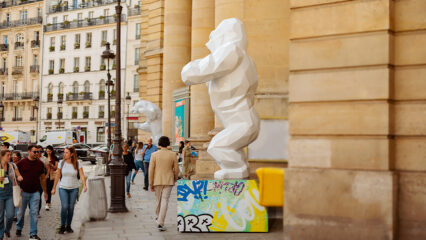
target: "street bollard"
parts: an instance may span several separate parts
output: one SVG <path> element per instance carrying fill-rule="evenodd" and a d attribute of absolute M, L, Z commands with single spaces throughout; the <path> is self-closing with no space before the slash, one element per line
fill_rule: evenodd
<path fill-rule="evenodd" d="M 102 177 L 94 177 L 88 179 L 88 184 L 89 204 L 87 204 L 88 208 L 89 217 L 91 221 L 102 220 L 106 219 L 107 213 L 107 199 L 104 178 Z"/>
<path fill-rule="evenodd" d="M 103 158 L 98 156 L 97 158 L 96 156 L 96 163 L 95 172 L 97 176 L 103 176 L 105 173 L 105 164 L 103 162 Z"/>

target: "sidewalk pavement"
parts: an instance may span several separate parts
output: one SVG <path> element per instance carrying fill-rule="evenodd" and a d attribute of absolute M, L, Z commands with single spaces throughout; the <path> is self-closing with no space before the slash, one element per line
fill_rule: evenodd
<path fill-rule="evenodd" d="M 156 200 L 153 192 L 143 190 L 143 176 L 140 172 L 135 179 L 135 184 L 131 186 L 131 193 L 132 197 L 130 199 L 126 197 L 126 205 L 129 211 L 125 213 L 108 213 L 107 217 L 105 221 L 89 222 L 82 224 L 79 239 L 86 240 L 91 240 L 100 239 L 104 240 L 111 239 L 147 239 L 151 240 L 194 239 L 226 239 L 241 240 L 246 239 L 250 240 L 275 239 L 284 239 L 282 221 L 274 222 L 270 227 L 270 233 L 181 233 L 177 231 L 176 221 L 177 217 L 177 204 L 176 187 L 174 187 L 170 198 L 165 225 L 168 231 L 160 232 L 156 229 L 157 225 L 154 220 L 155 216 Z M 105 182 L 108 199 L 108 206 L 110 203 L 110 178 L 105 178 Z"/>

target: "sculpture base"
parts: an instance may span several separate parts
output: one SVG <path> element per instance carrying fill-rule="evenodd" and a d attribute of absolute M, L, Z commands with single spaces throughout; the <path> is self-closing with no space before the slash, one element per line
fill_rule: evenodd
<path fill-rule="evenodd" d="M 268 217 L 266 208 L 259 204 L 259 193 L 256 181 L 252 180 L 180 180 L 177 184 L 177 199 L 178 203 L 177 210 L 177 227 L 179 232 L 268 232 Z"/>

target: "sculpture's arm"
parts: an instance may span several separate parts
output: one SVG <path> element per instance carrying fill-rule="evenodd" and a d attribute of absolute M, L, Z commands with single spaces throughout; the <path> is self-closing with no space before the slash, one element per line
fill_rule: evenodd
<path fill-rule="evenodd" d="M 209 81 L 215 78 L 219 78 L 225 75 L 234 70 L 239 63 L 243 55 L 242 51 L 236 46 L 232 44 L 232 45 L 225 46 L 219 49 L 213 53 L 201 59 L 198 59 L 187 64 L 182 70 L 181 74 L 183 82 L 187 85 L 199 84 L 205 82 Z"/>

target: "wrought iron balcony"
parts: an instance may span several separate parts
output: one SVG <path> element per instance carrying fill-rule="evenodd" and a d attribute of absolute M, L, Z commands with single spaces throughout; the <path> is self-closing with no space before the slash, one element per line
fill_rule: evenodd
<path fill-rule="evenodd" d="M 140 7 L 136 7 L 134 8 L 129 8 L 128 11 L 128 15 L 131 16 L 140 15 L 141 13 L 141 9 Z"/>
<path fill-rule="evenodd" d="M 0 3 L 0 7 L 2 8 L 6 8 L 8 7 L 21 5 L 26 4 L 37 2 L 44 1 L 42 0 L 10 0 L 8 1 L 2 1 L 4 2 Z"/>
<path fill-rule="evenodd" d="M 19 93 L 8 93 L 1 96 L 0 95 L 0 100 L 21 100 L 30 99 L 34 99 L 38 97 L 39 97 L 39 92 L 21 92 Z"/>
<path fill-rule="evenodd" d="M 0 68 L 0 75 L 8 75 L 8 68 Z"/>
<path fill-rule="evenodd" d="M 30 68 L 30 72 L 33 73 L 39 73 L 40 71 L 39 65 L 31 65 Z"/>
<path fill-rule="evenodd" d="M 62 6 L 54 5 L 49 8 L 49 13 L 53 13 L 70 11 L 75 10 L 89 8 L 107 5 L 116 3 L 116 0 L 96 0 L 92 1 L 87 1 L 83 3 L 77 4 L 70 3 Z"/>
<path fill-rule="evenodd" d="M 85 100 L 92 100 L 92 93 L 88 92 L 84 92 L 82 93 L 68 93 L 66 97 L 66 101 L 70 101 Z"/>
<path fill-rule="evenodd" d="M 2 23 L 0 23 L 0 29 L 10 28 L 22 26 L 28 25 L 41 24 L 42 22 L 42 17 L 34 17 L 36 18 L 24 19 L 20 20 L 10 21 L 9 22 L 5 21 Z"/>
<path fill-rule="evenodd" d="M 16 66 L 12 68 L 12 75 L 19 75 L 23 74 L 23 66 Z"/>
<path fill-rule="evenodd" d="M 75 20 L 71 22 L 51 24 L 48 24 L 44 26 L 44 31 L 47 32 L 60 30 L 67 29 L 71 29 L 84 27 L 91 26 L 108 24 L 117 22 L 116 21 L 116 17 L 114 16 L 106 16 L 108 17 L 100 18 L 95 18 L 83 20 Z M 126 16 L 124 13 L 122 16 L 122 21 L 126 21 Z"/>
<path fill-rule="evenodd" d="M 9 49 L 9 45 L 7 44 L 0 44 L 0 51 L 8 51 Z"/>
<path fill-rule="evenodd" d="M 40 47 L 40 40 L 32 40 L 31 43 L 31 48 L 36 48 Z"/>
<path fill-rule="evenodd" d="M 15 47 L 14 48 L 15 50 L 19 49 L 23 49 L 24 47 L 24 42 L 15 42 L 15 46 L 14 44 Z"/>
<path fill-rule="evenodd" d="M 12 121 L 22 121 L 22 117 L 14 117 L 13 116 Z"/>

